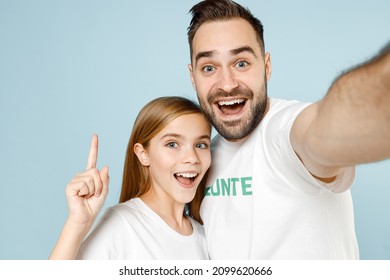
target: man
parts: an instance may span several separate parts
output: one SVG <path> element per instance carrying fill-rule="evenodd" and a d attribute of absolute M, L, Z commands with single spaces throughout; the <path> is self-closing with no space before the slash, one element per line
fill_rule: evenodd
<path fill-rule="evenodd" d="M 265 51 L 262 24 L 248 10 L 230 0 L 206 0 L 195 5 L 191 10 L 193 16 L 188 32 L 191 56 L 190 73 L 200 104 L 219 134 L 213 141 L 213 162 L 210 171 L 201 212 L 204 223 L 210 256 L 215 259 L 358 259 L 358 248 L 354 229 L 353 206 L 349 189 L 353 181 L 356 164 L 382 160 L 390 157 L 390 53 L 388 49 L 370 61 L 344 74 L 335 81 L 324 98 L 315 104 L 309 104 L 269 98 L 267 94 L 267 82 L 271 75 L 271 55 Z"/>

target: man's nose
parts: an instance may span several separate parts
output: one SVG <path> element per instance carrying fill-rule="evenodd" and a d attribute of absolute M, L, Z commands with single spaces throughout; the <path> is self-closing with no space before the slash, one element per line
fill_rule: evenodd
<path fill-rule="evenodd" d="M 238 84 L 234 73 L 232 69 L 226 68 L 227 69 L 222 69 L 222 71 L 220 71 L 219 79 L 218 88 L 224 91 L 229 93 L 230 92 L 238 86 Z"/>

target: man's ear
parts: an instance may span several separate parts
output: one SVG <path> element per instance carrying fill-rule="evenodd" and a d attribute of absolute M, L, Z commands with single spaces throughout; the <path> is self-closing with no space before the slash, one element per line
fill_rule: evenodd
<path fill-rule="evenodd" d="M 144 149 L 143 145 L 139 143 L 136 143 L 134 146 L 134 152 L 138 158 L 141 164 L 145 166 L 150 166 L 149 159 L 148 153 L 146 149 Z"/>
<path fill-rule="evenodd" d="M 267 52 L 265 56 L 265 63 L 266 79 L 269 80 L 270 80 L 272 72 L 272 69 L 271 56 L 269 52 Z"/>
<path fill-rule="evenodd" d="M 196 90 L 194 75 L 193 70 L 192 64 L 188 64 L 188 68 L 190 73 L 190 76 L 193 88 Z"/>

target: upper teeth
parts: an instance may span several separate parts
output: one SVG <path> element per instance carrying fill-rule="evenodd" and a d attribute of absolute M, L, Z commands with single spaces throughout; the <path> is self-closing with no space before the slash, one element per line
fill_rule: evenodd
<path fill-rule="evenodd" d="M 191 173 L 178 173 L 177 176 L 179 176 L 187 178 L 191 178 L 196 177 L 197 174 Z"/>
<path fill-rule="evenodd" d="M 217 103 L 221 106 L 231 105 L 240 103 L 244 101 L 244 99 L 233 99 L 235 100 L 224 101 L 220 101 Z"/>

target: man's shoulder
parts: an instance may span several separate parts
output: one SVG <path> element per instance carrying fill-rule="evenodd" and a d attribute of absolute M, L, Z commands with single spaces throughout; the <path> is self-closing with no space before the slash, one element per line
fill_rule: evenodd
<path fill-rule="evenodd" d="M 270 107 L 268 113 L 272 113 L 288 109 L 292 109 L 296 108 L 298 110 L 299 108 L 307 106 L 311 104 L 311 103 L 299 101 L 297 100 L 290 100 L 275 98 L 269 98 Z"/>
<path fill-rule="evenodd" d="M 312 103 L 297 101 L 299 100 L 289 100 L 273 98 L 270 98 L 270 106 L 268 111 L 262 122 L 262 123 L 275 122 L 279 122 L 282 124 L 287 122 L 293 122 L 299 113 L 304 109 Z"/>

